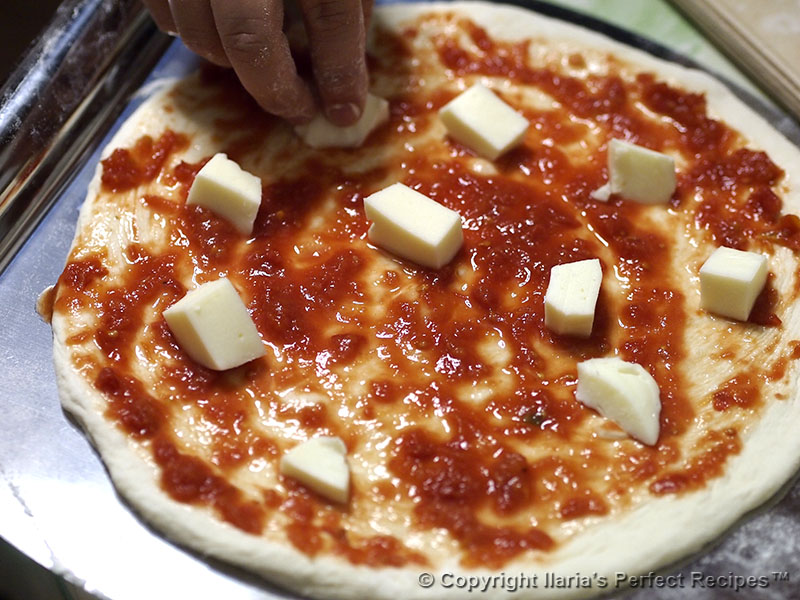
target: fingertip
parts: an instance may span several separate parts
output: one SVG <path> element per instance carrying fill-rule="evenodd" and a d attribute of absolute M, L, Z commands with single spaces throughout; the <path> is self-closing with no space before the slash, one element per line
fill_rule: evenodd
<path fill-rule="evenodd" d="M 314 78 L 325 116 L 332 123 L 339 126 L 353 125 L 360 118 L 366 101 L 368 82 L 365 52 L 365 32 L 362 0 L 301 0 L 309 40 Z"/>
<path fill-rule="evenodd" d="M 303 119 L 297 118 L 287 118 L 286 120 L 291 126 L 296 127 L 307 125 L 310 121 L 310 120 Z"/>
<path fill-rule="evenodd" d="M 311 112 L 304 112 L 302 113 L 289 115 L 284 118 L 292 125 L 295 126 L 305 125 L 309 123 L 313 118 L 315 113 Z"/>
<path fill-rule="evenodd" d="M 227 68 L 231 68 L 232 66 L 231 62 L 228 60 L 227 56 L 223 54 L 214 53 L 204 56 L 204 58 L 213 64 L 220 67 Z"/>
<path fill-rule="evenodd" d="M 264 110 L 285 119 L 293 125 L 302 125 L 311 121 L 317 112 L 309 87 L 297 76 L 293 83 L 282 88 L 279 92 L 274 92 L 260 100 L 256 98 Z"/>
<path fill-rule="evenodd" d="M 326 118 L 332 123 L 338 126 L 347 126 L 352 125 L 359 120 L 363 113 L 365 107 L 368 87 L 368 77 L 365 64 L 356 66 L 355 70 L 348 73 L 347 77 L 339 77 L 333 78 L 321 77 L 318 83 Z M 330 83 L 334 80 L 338 85 L 324 85 Z M 342 85 L 342 81 L 349 82 L 349 85 Z"/>

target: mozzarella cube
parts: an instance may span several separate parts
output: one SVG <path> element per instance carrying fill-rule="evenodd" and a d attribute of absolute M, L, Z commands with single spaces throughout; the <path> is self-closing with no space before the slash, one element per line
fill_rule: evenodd
<path fill-rule="evenodd" d="M 611 139 L 608 150 L 608 164 L 610 193 L 619 195 L 628 200 L 646 204 L 667 203 L 676 189 L 675 161 L 671 156 L 617 139 Z"/>
<path fill-rule="evenodd" d="M 346 446 L 339 437 L 317 437 L 304 442 L 293 448 L 282 457 L 280 463 L 280 470 L 283 475 L 295 479 L 319 494 L 335 502 L 346 503 L 349 496 L 349 470 L 346 460 Z"/>
<path fill-rule="evenodd" d="M 210 210 L 228 221 L 241 233 L 249 236 L 252 232 L 253 225 L 261 203 L 262 188 L 260 178 L 244 170 L 235 162 L 222 153 L 218 153 L 205 164 L 197 174 L 188 194 L 187 205 L 198 205 Z"/>
<path fill-rule="evenodd" d="M 611 193 L 611 189 L 610 184 L 606 183 L 599 188 L 589 193 L 590 198 L 600 202 L 606 202 L 609 200 Z"/>
<path fill-rule="evenodd" d="M 361 146 L 370 133 L 389 120 L 389 105 L 388 101 L 372 94 L 368 94 L 363 113 L 357 122 L 349 126 L 341 127 L 335 125 L 326 119 L 322 113 L 318 113 L 308 124 L 296 126 L 295 131 L 307 145 L 313 148 L 355 148 Z"/>
<path fill-rule="evenodd" d="M 596 304 L 602 280 L 602 269 L 599 259 L 590 259 L 554 266 L 551 270 L 549 283 L 545 296 L 545 325 L 556 334 L 586 337 L 591 335 Z"/>
<path fill-rule="evenodd" d="M 375 244 L 397 255 L 427 267 L 437 269 L 450 262 L 462 245 L 463 239 L 461 219 L 458 213 L 445 207 L 424 195 L 400 183 L 396 183 L 364 199 L 366 217 L 374 222 L 368 232 L 369 239 Z"/>
<path fill-rule="evenodd" d="M 182 349 L 195 361 L 210 369 L 225 370 L 241 365 L 265 354 L 265 349 L 258 332 L 245 306 L 235 288 L 226 277 L 215 281 L 206 283 L 189 292 L 180 300 L 164 311 L 164 317 L 169 327 Z"/>
<path fill-rule="evenodd" d="M 747 320 L 755 302 L 766 282 L 768 270 L 766 257 L 758 253 L 743 251 L 725 247 L 718 247 L 700 268 L 701 304 L 703 309 L 724 316 L 743 321 Z"/>
<path fill-rule="evenodd" d="M 624 361 L 617 357 L 591 359 L 577 364 L 578 378 L 576 398 L 585 405 L 596 410 L 603 416 L 613 421 L 631 436 L 647 445 L 653 445 L 657 442 L 660 430 L 659 416 L 661 411 L 660 392 L 658 386 L 653 378 L 641 365 Z"/>
<path fill-rule="evenodd" d="M 451 137 L 458 142 L 468 147 L 484 157 L 493 160 L 521 142 L 529 126 L 529 122 L 490 90 L 481 84 L 476 84 L 452 100 L 439 110 L 439 116 Z"/>

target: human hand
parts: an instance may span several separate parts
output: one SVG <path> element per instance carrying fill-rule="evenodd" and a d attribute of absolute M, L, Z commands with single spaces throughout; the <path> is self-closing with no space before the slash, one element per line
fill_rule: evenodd
<path fill-rule="evenodd" d="M 284 30 L 284 0 L 143 0 L 161 30 L 181 37 L 188 48 L 214 64 L 233 68 L 242 84 L 264 110 L 282 117 L 296 124 L 310 120 L 317 110 L 310 88 L 298 74 Z M 372 0 L 298 0 L 308 37 L 313 73 L 324 115 L 333 123 L 342 126 L 352 124 L 360 117 L 365 101 L 368 83 L 365 55 L 366 24 L 372 5 Z"/>

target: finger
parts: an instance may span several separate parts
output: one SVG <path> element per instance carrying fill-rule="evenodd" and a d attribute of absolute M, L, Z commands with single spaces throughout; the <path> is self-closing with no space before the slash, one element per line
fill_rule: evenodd
<path fill-rule="evenodd" d="M 314 103 L 309 89 L 299 76 L 290 52 L 288 42 L 282 30 L 283 20 L 282 0 L 211 0 L 211 7 L 221 42 L 227 57 L 244 87 L 265 110 L 296 123 L 308 121 L 315 113 Z"/>
<path fill-rule="evenodd" d="M 177 29 L 172 16 L 168 0 L 143 0 L 144 5 L 148 10 L 159 29 L 165 33 L 173 35 L 177 33 Z"/>
<path fill-rule="evenodd" d="M 362 9 L 364 17 L 365 30 L 368 29 L 371 18 L 372 13 L 374 4 L 374 0 L 362 0 Z"/>
<path fill-rule="evenodd" d="M 365 103 L 368 83 L 365 55 L 365 33 L 363 7 L 360 0 L 300 0 L 309 40 L 313 70 L 325 114 L 330 121 L 340 126 L 352 124 L 360 117 Z"/>
<path fill-rule="evenodd" d="M 221 66 L 230 66 L 218 33 L 211 8 L 210 0 L 168 0 L 177 30 L 184 44 L 192 51 L 211 62 Z"/>

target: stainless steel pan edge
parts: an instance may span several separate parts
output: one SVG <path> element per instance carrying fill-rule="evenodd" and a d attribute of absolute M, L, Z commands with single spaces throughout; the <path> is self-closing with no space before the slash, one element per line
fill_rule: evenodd
<path fill-rule="evenodd" d="M 125 105 L 125 100 L 140 86 L 170 42 L 168 37 L 158 32 L 138 0 L 67 0 L 61 6 L 45 31 L 35 43 L 0 92 L 0 274 L 4 271 L 9 262 L 55 201 L 96 142 L 109 128 Z"/>

